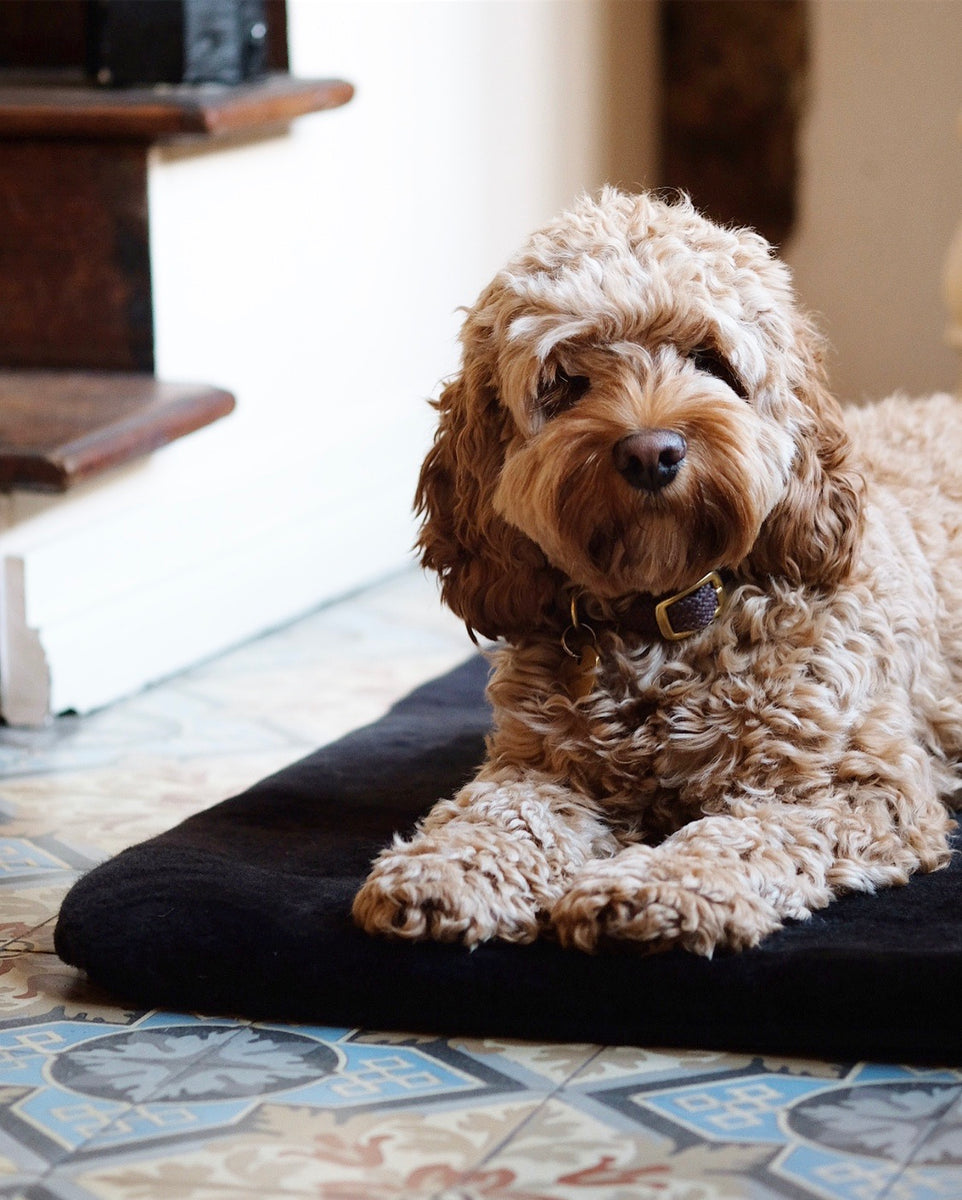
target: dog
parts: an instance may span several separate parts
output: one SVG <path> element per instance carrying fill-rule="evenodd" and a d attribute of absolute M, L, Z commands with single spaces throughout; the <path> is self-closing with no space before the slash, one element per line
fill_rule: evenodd
<path fill-rule="evenodd" d="M 949 395 L 843 410 L 828 391 L 821 338 L 796 303 L 788 270 L 756 232 L 713 224 L 685 196 L 630 195 L 606 188 L 541 229 L 489 284 L 463 322 L 463 366 L 436 402 L 440 422 L 417 485 L 421 561 L 439 575 L 443 600 L 474 631 L 496 643 L 488 692 L 495 720 L 478 776 L 380 854 L 352 906 L 356 923 L 372 934 L 475 945 L 490 938 L 525 944 L 543 934 L 586 953 L 617 945 L 711 953 L 752 947 L 787 920 L 803 920 L 844 892 L 871 892 L 946 865 L 962 735 L 962 435 L 959 407 Z"/>

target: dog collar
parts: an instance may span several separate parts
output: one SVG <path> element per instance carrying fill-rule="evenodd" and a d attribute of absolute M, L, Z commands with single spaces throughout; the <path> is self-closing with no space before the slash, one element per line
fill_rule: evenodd
<path fill-rule="evenodd" d="M 658 597 L 645 594 L 637 596 L 625 611 L 604 623 L 619 630 L 672 642 L 683 641 L 711 625 L 722 610 L 726 599 L 725 585 L 719 571 L 713 571 L 683 591 Z M 581 699 L 593 690 L 599 658 L 594 627 L 578 619 L 578 593 L 571 598 L 571 623 L 562 635 L 561 642 L 568 659 L 564 673 L 567 689 L 574 699 Z"/>
<path fill-rule="evenodd" d="M 619 617 L 617 623 L 623 629 L 653 637 L 659 634 L 667 641 L 682 641 L 708 627 L 720 613 L 726 597 L 724 582 L 718 571 L 712 571 L 690 587 L 680 592 L 660 597 L 640 596 L 632 604 L 625 614 Z"/>

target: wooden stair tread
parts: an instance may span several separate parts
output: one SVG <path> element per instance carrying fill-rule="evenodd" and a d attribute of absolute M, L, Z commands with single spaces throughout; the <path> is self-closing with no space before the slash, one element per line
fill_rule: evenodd
<path fill-rule="evenodd" d="M 225 390 L 203 384 L 161 382 L 146 374 L 72 371 L 0 370 L 0 491 L 18 489 L 61 493 L 86 478 L 151 452 L 232 412 L 235 398 Z"/>
<path fill-rule="evenodd" d="M 353 94 L 353 86 L 345 81 L 300 79 L 280 72 L 242 85 L 188 84 L 112 89 L 77 82 L 66 84 L 56 76 L 26 77 L 0 71 L 0 138 L 72 138 L 105 141 L 118 139 L 152 141 L 188 137 L 211 137 L 244 133 L 288 123 L 298 116 L 347 104 Z"/>

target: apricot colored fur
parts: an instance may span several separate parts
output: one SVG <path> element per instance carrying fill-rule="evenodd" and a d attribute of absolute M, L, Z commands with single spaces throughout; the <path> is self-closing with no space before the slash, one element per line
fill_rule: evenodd
<path fill-rule="evenodd" d="M 944 866 L 962 732 L 962 415 L 954 398 L 900 399 L 843 413 L 826 388 L 819 337 L 796 306 L 787 270 L 758 235 L 709 223 L 688 203 L 608 191 L 578 204 L 535 235 L 483 292 L 463 323 L 463 367 L 438 401 L 439 427 L 418 486 L 423 563 L 439 574 L 444 600 L 473 630 L 498 642 L 489 692 L 495 716 L 485 764 L 456 797 L 439 801 L 409 840 L 398 839 L 378 857 L 354 904 L 354 919 L 372 934 L 476 943 L 490 937 L 525 943 L 544 933 L 582 951 L 619 941 L 699 952 L 750 947 L 788 919 L 804 919 L 840 893 L 904 884 L 913 872 Z M 728 602 L 712 624 L 683 642 L 653 639 L 620 627 L 619 618 L 638 595 L 679 592 L 716 568 L 727 573 Z M 682 433 L 688 448 L 677 476 L 658 491 L 633 488 L 613 465 L 614 443 L 641 428 Z M 591 694 L 577 700 L 565 684 L 571 661 L 562 642 L 575 594 L 581 619 L 596 631 L 600 661 Z M 728 371 L 704 367 L 706 346 Z"/>

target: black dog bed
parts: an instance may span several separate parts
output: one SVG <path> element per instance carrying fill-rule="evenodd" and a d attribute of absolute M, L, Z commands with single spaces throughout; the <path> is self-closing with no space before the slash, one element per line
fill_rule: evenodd
<path fill-rule="evenodd" d="M 850 1059 L 877 1058 L 954 1062 L 962 1057 L 962 1030 L 957 999 L 962 992 L 962 868 L 957 857 L 946 871 L 915 878 L 906 888 L 844 898 L 809 921 L 788 926 L 753 951 L 706 960 L 680 951 L 647 957 L 626 950 L 589 957 L 543 941 L 529 946 L 486 944 L 470 952 L 455 946 L 397 943 L 367 937 L 352 926 L 348 908 L 372 857 L 396 829 L 405 830 L 438 797 L 456 789 L 480 762 L 489 714 L 483 696 L 486 668 L 480 657 L 414 692 L 373 725 L 357 731 L 158 837 L 131 848 L 82 877 L 65 899 L 56 932 L 58 955 L 128 1003 L 221 1015 L 445 1034 L 729 1049 Z"/>

